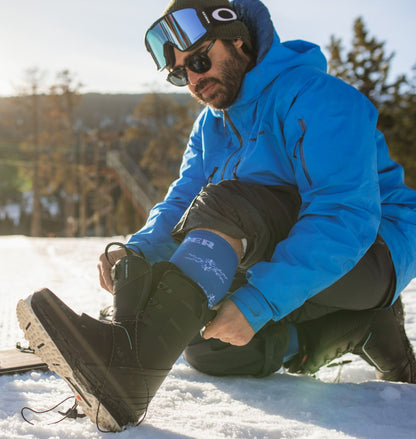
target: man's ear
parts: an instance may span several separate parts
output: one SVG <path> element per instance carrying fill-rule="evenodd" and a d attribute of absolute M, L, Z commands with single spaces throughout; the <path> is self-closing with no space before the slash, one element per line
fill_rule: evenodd
<path fill-rule="evenodd" d="M 237 38 L 233 40 L 233 44 L 236 49 L 238 49 L 242 47 L 244 43 L 242 39 L 238 38 Z"/>

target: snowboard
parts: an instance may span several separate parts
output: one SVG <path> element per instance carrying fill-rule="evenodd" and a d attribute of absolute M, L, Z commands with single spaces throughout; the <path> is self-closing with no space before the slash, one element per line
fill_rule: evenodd
<path fill-rule="evenodd" d="M 4 350 L 0 350 L 0 375 L 22 373 L 34 370 L 47 371 L 48 367 L 40 358 L 36 356 L 32 350 L 28 348 L 23 348 L 18 344 L 15 349 Z"/>

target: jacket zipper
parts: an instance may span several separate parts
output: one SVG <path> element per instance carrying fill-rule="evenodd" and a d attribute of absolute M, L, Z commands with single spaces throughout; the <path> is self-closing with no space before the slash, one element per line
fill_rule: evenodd
<path fill-rule="evenodd" d="M 227 160 L 223 168 L 221 176 L 221 181 L 222 179 L 223 181 L 226 168 L 228 165 L 233 156 L 241 150 L 243 146 L 243 140 L 241 135 L 235 126 L 226 110 L 223 110 L 224 122 L 224 128 L 225 126 L 225 121 L 227 121 L 230 126 L 237 137 L 240 145 L 239 148 L 232 153 Z M 236 176 L 237 168 L 241 160 L 240 158 L 236 164 L 233 169 L 233 178 L 238 179 L 237 174 Z"/>
<path fill-rule="evenodd" d="M 305 121 L 302 119 L 298 119 L 298 123 L 302 131 L 302 135 L 301 136 L 297 141 L 294 148 L 293 153 L 293 158 L 297 158 L 296 151 L 297 147 L 299 149 L 300 159 L 303 171 L 308 182 L 311 187 L 312 185 L 312 180 L 307 169 L 306 162 L 304 154 L 303 142 L 307 127 Z"/>

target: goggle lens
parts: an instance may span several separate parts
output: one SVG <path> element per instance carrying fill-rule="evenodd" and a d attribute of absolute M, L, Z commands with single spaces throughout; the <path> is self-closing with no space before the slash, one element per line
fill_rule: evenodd
<path fill-rule="evenodd" d="M 200 40 L 208 32 L 202 24 L 197 14 L 196 10 L 188 8 L 179 10 L 165 16 L 156 22 L 147 32 L 145 38 L 145 43 L 148 50 L 152 55 L 159 70 L 164 68 L 167 64 L 165 54 L 165 44 L 170 43 L 182 51 L 187 50 Z"/>

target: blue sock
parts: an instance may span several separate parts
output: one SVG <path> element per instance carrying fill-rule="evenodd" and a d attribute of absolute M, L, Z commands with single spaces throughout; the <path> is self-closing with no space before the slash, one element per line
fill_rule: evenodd
<path fill-rule="evenodd" d="M 290 324 L 288 325 L 289 333 L 289 345 L 284 357 L 284 362 L 288 361 L 292 358 L 299 352 L 299 348 L 297 331 L 296 327 Z"/>
<path fill-rule="evenodd" d="M 212 232 L 204 230 L 194 230 L 189 232 L 184 240 L 170 259 L 170 261 L 182 270 L 185 274 L 199 285 L 204 291 L 207 296 L 210 308 L 220 301 L 228 291 L 232 281 L 239 262 L 236 252 L 229 243 L 218 235 Z"/>

